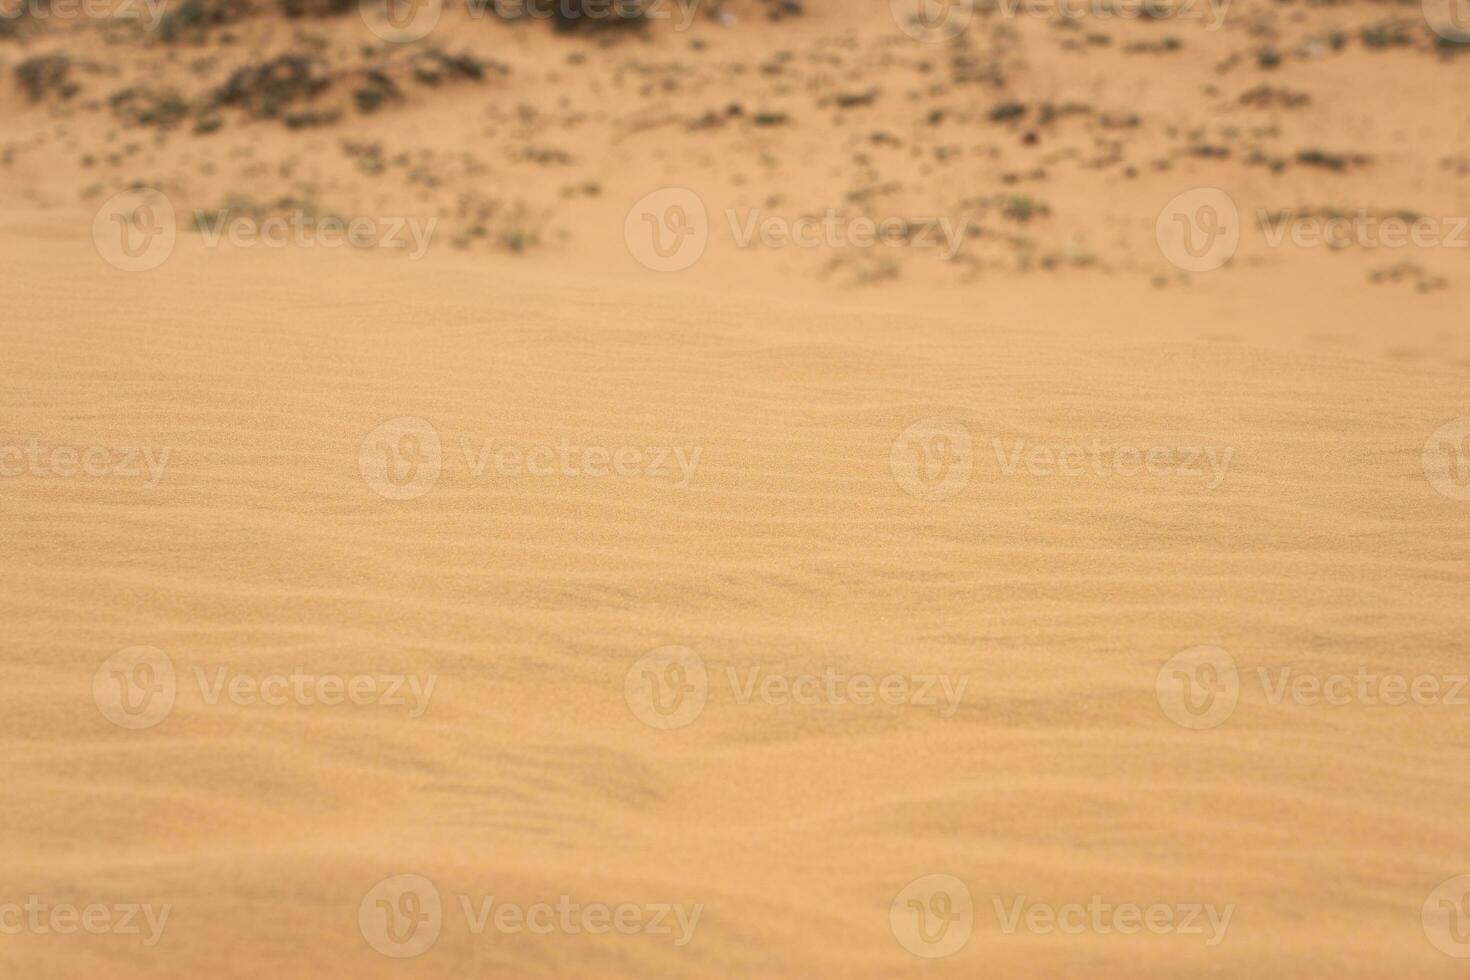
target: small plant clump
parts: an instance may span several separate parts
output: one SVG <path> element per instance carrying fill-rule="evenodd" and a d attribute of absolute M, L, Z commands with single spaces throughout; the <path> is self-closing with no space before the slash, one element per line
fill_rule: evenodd
<path fill-rule="evenodd" d="M 296 54 L 285 54 L 262 63 L 237 69 L 210 97 L 211 105 L 241 108 L 258 118 L 279 118 L 287 107 L 300 100 L 312 99 L 327 89 L 331 83 L 324 63 L 314 57 Z"/>
<path fill-rule="evenodd" d="M 80 86 L 70 79 L 70 75 L 73 64 L 72 59 L 64 54 L 49 54 L 30 58 L 20 63 L 15 70 L 17 80 L 32 102 L 39 102 L 53 94 L 64 100 L 69 99 L 80 91 Z"/>

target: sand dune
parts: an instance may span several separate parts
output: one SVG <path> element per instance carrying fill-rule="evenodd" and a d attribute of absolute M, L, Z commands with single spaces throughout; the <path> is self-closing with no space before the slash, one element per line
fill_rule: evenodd
<path fill-rule="evenodd" d="M 936 872 L 960 878 L 975 896 L 976 926 L 966 949 L 935 969 L 1146 976 L 1453 973 L 1422 933 L 1419 906 L 1468 857 L 1443 819 L 1465 795 L 1457 707 L 1272 704 L 1254 671 L 1455 675 L 1465 538 L 1459 503 L 1434 492 L 1420 471 L 1421 436 L 1458 409 L 1460 374 L 1392 361 L 1182 341 L 1063 337 L 1043 329 L 988 332 L 919 313 L 863 315 L 872 328 L 816 344 L 789 324 L 842 322 L 841 308 L 789 305 L 787 319 L 744 315 L 740 296 L 567 286 L 544 271 L 451 261 L 429 270 L 344 253 L 207 255 L 187 247 L 148 278 L 99 270 L 89 245 L 10 231 L 10 261 L 35 313 L 10 334 L 9 433 L 50 446 L 147 446 L 169 454 L 163 477 L 8 478 L 4 493 L 12 701 L 6 854 L 17 898 L 171 905 L 163 941 L 151 949 L 115 936 L 7 936 L 17 975 L 392 975 L 406 965 L 378 955 L 359 933 L 357 903 L 382 878 L 425 875 L 444 897 L 443 930 L 414 973 L 897 975 L 918 962 L 894 940 L 887 907 L 909 881 Z M 1086 903 L 1231 904 L 1228 937 L 1005 934 L 991 899 Z M 472 932 L 459 896 L 526 905 L 575 902 L 702 905 L 694 937 Z M 658 477 L 473 474 L 462 447 L 521 445 L 700 448 L 688 486 Z M 1007 475 L 996 457 L 1026 445 L 1212 446 L 1234 451 L 1223 483 L 1182 475 Z M 437 680 L 423 713 L 413 706 L 208 703 L 219 672 L 408 675 Z M 1170 656 L 1201 643 L 1223 646 L 1241 664 L 1240 703 L 1225 726 L 1198 732 L 1171 723 L 1156 700 L 1155 677 Z M 907 495 L 893 475 L 890 450 L 907 425 L 940 412 L 961 422 L 976 442 L 970 483 L 941 502 Z M 965 680 L 959 703 L 772 705 L 741 686 L 833 670 L 848 675 Z M 93 672 L 119 649 L 164 650 L 178 673 L 172 712 L 142 731 L 113 726 L 92 704 Z M 641 656 L 672 644 L 694 650 L 708 669 L 707 703 L 687 727 L 650 728 L 625 700 L 625 676 Z M 363 439 L 387 418 L 429 420 L 442 438 L 441 475 L 422 498 L 386 500 L 360 472 Z M 66 316 L 47 315 L 47 279 L 80 267 L 94 274 L 67 278 Z M 196 291 L 206 263 L 230 270 L 225 296 Z M 473 302 L 436 283 L 494 280 Z"/>
<path fill-rule="evenodd" d="M 0 973 L 7 977 L 672 976 L 1458 977 L 1470 852 L 1455 819 L 1468 799 L 1465 660 L 1466 350 L 1457 252 L 1417 250 L 1414 271 L 1385 277 L 1382 252 L 1269 247 L 1256 235 L 1222 272 L 1184 273 L 1154 238 L 1159 209 L 1191 184 L 1228 183 L 1243 209 L 1316 203 L 1463 211 L 1465 180 L 1445 165 L 1466 125 L 1438 114 L 1452 69 L 1421 42 L 1329 58 L 1293 49 L 1270 84 L 1311 90 L 1312 108 L 1268 117 L 1290 145 L 1364 146 L 1374 161 L 1325 176 L 1185 153 L 1181 134 L 1208 85 L 1221 141 L 1249 79 L 1214 66 L 1253 43 L 1243 21 L 1187 42 L 1187 58 L 1118 52 L 1150 25 L 1121 25 L 1114 48 L 1031 22 L 944 47 L 910 41 L 883 10 L 845 21 L 828 9 L 769 23 L 760 4 L 733 4 L 736 26 L 608 43 L 498 26 L 448 35 L 511 66 L 480 88 L 424 87 L 384 111 L 294 129 L 231 117 L 221 132 L 144 137 L 105 115 L 107 93 L 150 63 L 179 86 L 318 33 L 343 50 L 362 24 L 261 16 L 188 49 L 114 46 L 78 29 L 65 44 L 101 64 L 76 97 L 14 107 L 0 235 L 5 277 L 0 489 L 8 776 L 0 792 Z M 892 269 L 850 249 L 740 248 L 720 229 L 691 269 L 663 275 L 625 228 L 651 189 L 691 188 L 718 229 L 725 209 L 763 203 L 786 219 L 902 173 L 878 214 L 931 214 L 1005 190 L 1000 173 L 1035 166 L 1050 211 L 1019 245 L 991 202 L 965 210 L 987 229 L 953 264 L 904 248 Z M 239 192 L 258 202 L 308 185 L 332 214 L 438 216 L 443 230 L 420 261 L 392 249 L 211 244 L 190 218 Z M 1064 102 L 1078 93 L 1146 115 L 1119 162 L 1085 167 L 1112 124 L 1043 134 L 1045 161 L 985 115 L 1007 95 Z M 111 197 L 137 182 L 161 189 L 182 228 L 152 269 L 93 235 Z M 684 124 L 727 100 L 798 113 L 798 125 L 706 130 Z M 477 220 L 460 205 L 486 187 L 529 210 L 451 248 L 443 240 Z M 980 96 L 956 87 L 981 41 L 1001 45 L 1010 87 Z M 365 175 L 343 141 L 419 153 L 388 177 Z M 1361 5 L 1282 17 L 1283 36 L 1379 16 Z M 969 116 L 939 140 L 966 151 L 936 158 L 920 123 L 933 106 Z M 827 101 L 873 79 L 883 93 L 869 117 Z M 541 87 L 539 71 L 607 84 L 579 95 Z M 755 67 L 786 46 L 797 78 Z M 885 158 L 880 129 L 925 150 Z M 1430 96 L 1410 117 L 1396 97 L 1420 84 Z"/>

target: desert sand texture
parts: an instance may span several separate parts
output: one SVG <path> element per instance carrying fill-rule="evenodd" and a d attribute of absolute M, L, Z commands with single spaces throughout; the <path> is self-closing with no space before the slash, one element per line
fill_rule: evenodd
<path fill-rule="evenodd" d="M 1021 4 L 677 3 L 570 25 L 462 4 L 52 2 L 0 19 L 1 513 L 5 771 L 0 804 L 0 976 L 22 978 L 634 977 L 1457 978 L 1470 954 L 1469 689 L 1465 639 L 1470 507 L 1470 352 L 1465 331 L 1470 164 L 1465 44 L 1433 4 L 1241 2 L 1151 9 L 1081 5 L 1078 17 Z"/>

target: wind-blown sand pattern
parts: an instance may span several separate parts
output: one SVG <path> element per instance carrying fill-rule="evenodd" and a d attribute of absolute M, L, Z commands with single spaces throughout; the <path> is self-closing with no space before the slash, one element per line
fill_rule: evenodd
<path fill-rule="evenodd" d="M 1464 64 L 1417 21 L 1411 43 L 1375 46 L 1357 33 L 1399 7 L 1232 8 L 1223 29 L 1106 21 L 1113 44 L 1058 42 L 1089 31 L 987 16 L 958 41 L 913 41 L 882 6 L 848 15 L 812 1 L 803 15 L 766 20 L 767 4 L 724 4 L 736 18 L 605 38 L 446 16 L 432 40 L 505 63 L 483 80 L 414 88 L 368 115 L 333 88 L 309 104 L 343 116 L 296 129 L 223 111 L 220 131 L 132 129 L 110 116 L 109 96 L 156 61 L 155 85 L 200 89 L 190 61 L 214 57 L 231 69 L 320 33 L 335 53 L 368 36 L 357 13 L 291 22 L 271 8 L 181 47 L 111 41 L 85 20 L 2 41 L 4 361 L 0 416 L 7 774 L 0 792 L 0 975 L 19 977 L 959 977 L 1460 977 L 1470 949 L 1470 840 L 1458 825 L 1470 797 L 1464 643 L 1470 496 L 1463 250 L 1269 247 L 1251 216 L 1258 205 L 1467 214 L 1466 113 L 1453 94 Z M 892 179 L 868 214 L 973 216 L 983 230 L 950 263 L 917 249 L 737 247 L 724 208 L 813 213 Z M 313 199 L 318 213 L 439 218 L 421 260 L 388 249 L 212 244 L 191 218 L 231 197 Z M 1227 269 L 1188 273 L 1155 240 L 1155 217 L 1175 195 L 1202 186 L 1229 188 L 1246 229 Z M 708 211 L 709 247 L 687 271 L 650 271 L 634 202 L 669 186 L 690 189 Z M 139 272 L 93 231 L 99 208 L 134 185 L 159 188 L 179 214 L 165 261 Z M 10 72 L 51 42 L 95 64 L 76 95 L 30 102 Z M 1282 130 L 1261 141 L 1364 155 L 1344 171 L 1247 163 L 1251 125 Z M 1000 173 L 1047 170 L 1020 190 L 1049 208 L 1018 246 L 1013 220 L 956 202 L 1010 192 Z M 1265 81 L 1314 99 L 1245 124 L 1227 107 Z M 994 41 L 1007 83 L 967 90 L 952 61 Z M 474 235 L 458 204 L 468 194 L 521 217 Z M 366 176 L 342 141 L 423 157 Z M 1037 101 L 1088 103 L 1087 121 L 1039 123 Z M 1105 166 L 1103 112 L 1139 113 Z M 684 123 L 728 101 L 745 108 L 713 133 Z M 922 136 L 931 108 L 968 114 L 951 132 Z M 1013 132 L 986 114 L 1009 99 L 1030 107 Z M 1173 34 L 1185 47 L 1124 55 L 1126 45 Z M 880 91 L 871 109 L 827 100 L 865 85 Z M 1286 60 L 1270 74 L 1254 60 L 1267 35 Z M 1347 50 L 1301 53 L 1337 24 Z M 571 162 L 527 162 L 527 146 L 564 150 Z M 754 125 L 756 111 L 790 112 L 790 124 Z M 1185 151 L 1218 139 L 1226 157 Z"/>

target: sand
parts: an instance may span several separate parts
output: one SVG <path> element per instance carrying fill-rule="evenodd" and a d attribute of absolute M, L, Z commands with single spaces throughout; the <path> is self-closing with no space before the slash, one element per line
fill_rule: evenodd
<path fill-rule="evenodd" d="M 0 791 L 0 973 L 24 978 L 573 976 L 1454 977 L 1470 951 L 1470 846 L 1457 824 L 1469 798 L 1464 647 L 1469 491 L 1458 481 L 1467 373 L 1461 252 L 1268 248 L 1253 229 L 1228 269 L 1191 274 L 1170 264 L 1153 236 L 1159 209 L 1191 186 L 1227 186 L 1247 209 L 1323 205 L 1465 213 L 1466 179 L 1440 163 L 1466 131 L 1449 64 L 1418 48 L 1287 62 L 1268 81 L 1313 90 L 1313 105 L 1274 117 L 1292 147 L 1319 142 L 1373 157 L 1342 175 L 1176 155 L 1174 170 L 1148 171 L 1170 130 L 1260 82 L 1254 67 L 1207 82 L 1225 52 L 1253 50 L 1247 10 L 1219 34 L 1187 33 L 1186 56 L 1060 53 L 1049 25 L 1029 24 L 1018 98 L 1136 98 L 1147 121 L 1124 135 L 1137 177 L 1054 161 L 1030 192 L 1051 202 L 1036 254 L 985 239 L 967 269 L 906 248 L 893 275 L 849 249 L 738 249 L 722 229 L 690 270 L 655 273 L 623 236 L 630 207 L 660 186 L 691 188 L 714 217 L 765 198 L 839 202 L 857 170 L 908 177 L 881 214 L 942 213 L 957 200 L 1005 191 L 979 148 L 924 178 L 904 160 L 850 162 L 870 130 L 919 125 L 932 100 L 898 61 L 950 50 L 905 39 L 881 7 L 846 24 L 830 9 L 775 23 L 736 4 L 737 24 L 699 26 L 707 51 L 669 30 L 607 46 L 529 26 L 477 25 L 510 74 L 304 132 L 232 117 L 221 134 L 142 137 L 77 100 L 31 105 L 15 90 L 0 239 L 5 274 L 0 497 L 8 771 Z M 156 269 L 117 269 L 92 234 L 98 207 L 135 181 L 164 185 L 184 224 L 240 183 L 262 201 L 306 171 L 337 213 L 442 217 L 448 236 L 457 195 L 492 187 L 550 210 L 534 245 L 435 244 L 417 261 L 393 249 L 237 246 L 181 231 Z M 538 86 L 535 70 L 580 50 L 589 76 L 618 64 L 752 63 L 785 45 L 805 67 L 783 95 L 800 124 L 618 137 L 640 119 L 764 95 L 758 70 L 604 94 L 579 122 L 576 98 Z M 491 172 L 443 170 L 443 185 L 364 176 L 337 147 L 342 139 L 434 147 L 436 170 L 463 138 Z M 813 107 L 823 91 L 880 85 L 879 121 Z M 535 132 L 455 133 L 453 119 L 512 118 L 518 103 L 539 106 Z M 811 52 L 892 50 L 860 73 Z M 526 164 L 529 144 L 568 147 L 574 164 Z M 1309 16 L 1366 24 L 1384 12 L 1357 4 Z M 975 121 L 943 141 L 988 146 L 995 126 Z M 1370 278 L 1403 256 L 1422 268 L 1399 282 Z M 141 147 L 84 168 L 87 146 Z M 287 43 L 288 23 L 265 15 L 251 29 Z M 1422 84 L 1423 103 L 1403 110 L 1394 88 Z M 991 93 L 950 97 L 983 119 Z M 1110 81 L 1097 59 L 1117 56 L 1134 74 Z M 1057 137 L 1091 153 L 1100 128 Z M 348 39 L 362 24 L 309 22 Z M 189 51 L 241 60 L 239 44 Z"/>

